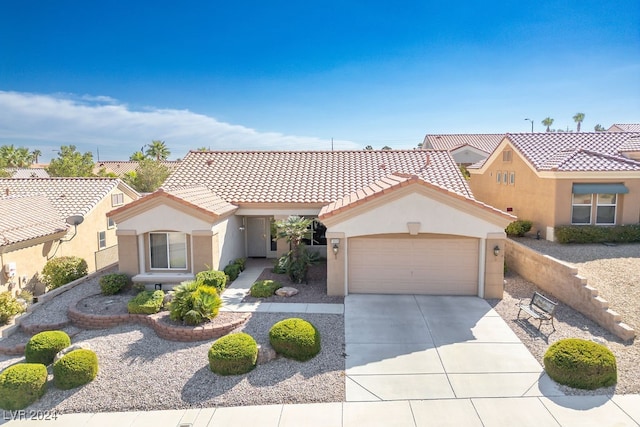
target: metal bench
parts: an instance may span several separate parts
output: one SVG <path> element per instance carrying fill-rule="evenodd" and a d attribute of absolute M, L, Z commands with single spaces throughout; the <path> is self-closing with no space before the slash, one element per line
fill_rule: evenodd
<path fill-rule="evenodd" d="M 555 312 L 557 304 L 541 294 L 535 291 L 533 295 L 528 303 L 523 303 L 521 299 L 517 305 L 519 309 L 518 314 L 518 319 L 522 311 L 529 315 L 529 318 L 533 318 L 539 321 L 538 329 L 539 331 L 543 321 L 551 322 L 554 332 L 555 330 L 555 326 L 553 322 Z"/>

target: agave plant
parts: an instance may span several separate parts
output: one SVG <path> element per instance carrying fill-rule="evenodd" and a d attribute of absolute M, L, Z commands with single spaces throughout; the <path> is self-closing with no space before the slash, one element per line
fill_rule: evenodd
<path fill-rule="evenodd" d="M 201 284 L 195 281 L 189 281 L 181 284 L 174 289 L 175 293 L 170 305 L 170 319 L 177 321 L 181 321 L 189 325 L 197 325 L 212 319 L 217 315 L 222 302 L 217 291 L 214 287 Z"/>

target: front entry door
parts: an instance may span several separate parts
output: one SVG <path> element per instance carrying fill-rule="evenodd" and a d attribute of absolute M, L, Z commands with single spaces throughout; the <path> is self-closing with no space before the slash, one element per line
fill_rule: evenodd
<path fill-rule="evenodd" d="M 247 217 L 247 244 L 248 246 L 247 251 L 248 257 L 266 257 L 267 253 L 266 237 L 266 219 L 258 217 Z"/>

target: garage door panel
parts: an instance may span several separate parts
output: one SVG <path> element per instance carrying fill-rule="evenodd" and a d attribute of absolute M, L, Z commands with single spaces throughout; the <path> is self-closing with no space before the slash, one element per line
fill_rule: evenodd
<path fill-rule="evenodd" d="M 349 293 L 397 293 L 453 295 L 477 295 L 478 285 L 478 243 L 477 239 L 437 238 L 351 238 L 349 242 Z"/>

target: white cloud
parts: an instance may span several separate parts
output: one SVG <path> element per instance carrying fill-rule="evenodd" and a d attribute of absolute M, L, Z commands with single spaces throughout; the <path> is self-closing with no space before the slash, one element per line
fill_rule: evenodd
<path fill-rule="evenodd" d="M 183 157 L 188 150 L 200 147 L 209 147 L 213 150 L 291 150 L 328 148 L 328 141 L 317 138 L 286 135 L 272 132 L 262 133 L 247 127 L 221 122 L 211 117 L 186 110 L 166 109 L 147 109 L 143 111 L 134 111 L 124 104 L 108 96 L 62 94 L 46 95 L 5 91 L 0 92 L 0 143 L 41 149 L 45 153 L 62 145 L 76 144 L 79 151 L 95 151 L 99 148 L 102 160 L 126 159 L 141 146 L 155 139 L 165 140 L 172 153 L 171 158 Z M 348 141 L 335 141 L 335 149 L 360 149 L 359 145 Z"/>

